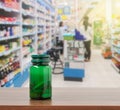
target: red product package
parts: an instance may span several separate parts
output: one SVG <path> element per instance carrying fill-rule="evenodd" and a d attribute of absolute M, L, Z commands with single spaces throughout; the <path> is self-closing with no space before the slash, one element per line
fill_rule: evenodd
<path fill-rule="evenodd" d="M 16 22 L 16 18 L 14 16 L 12 19 L 13 22 Z"/>
<path fill-rule="evenodd" d="M 9 8 L 12 8 L 11 3 L 12 5 L 12 0 L 4 0 L 5 6 Z"/>
<path fill-rule="evenodd" d="M 3 18 L 4 17 L 0 16 L 0 22 L 3 22 Z"/>
<path fill-rule="evenodd" d="M 9 19 L 8 17 L 4 17 L 4 19 L 3 17 L 4 21 L 7 21 L 8 23 Z"/>
<path fill-rule="evenodd" d="M 13 18 L 11 17 L 9 17 L 9 22 L 13 22 Z"/>
<path fill-rule="evenodd" d="M 13 2 L 12 1 L 12 6 L 14 9 L 18 9 L 19 8 L 19 4 L 18 4 L 17 0 L 12 0 Z"/>
<path fill-rule="evenodd" d="M 17 1 L 13 0 L 11 4 L 12 8 L 15 9 L 17 8 L 15 8 L 16 6 L 16 2 Z"/>

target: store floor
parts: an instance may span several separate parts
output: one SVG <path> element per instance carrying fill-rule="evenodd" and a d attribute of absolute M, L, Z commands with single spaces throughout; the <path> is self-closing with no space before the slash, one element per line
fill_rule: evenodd
<path fill-rule="evenodd" d="M 90 87 L 95 88 L 116 88 L 120 87 L 120 74 L 113 68 L 111 64 L 111 60 L 106 60 L 102 57 L 101 52 L 100 50 L 93 50 L 92 53 L 92 57 L 90 62 L 86 62 L 85 65 L 85 79 L 84 77 L 83 82 L 69 81 L 64 81 L 63 74 L 56 75 L 52 75 L 52 86 L 55 87 L 87 87 L 92 88 Z M 29 82 L 27 81 L 24 85 L 23 87 L 27 87 L 29 86 Z"/>

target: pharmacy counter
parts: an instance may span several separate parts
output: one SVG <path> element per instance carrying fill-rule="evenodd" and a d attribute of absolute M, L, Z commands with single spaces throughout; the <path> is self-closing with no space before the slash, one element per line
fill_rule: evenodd
<path fill-rule="evenodd" d="M 29 89 L 27 88 L 0 88 L 0 110 L 120 110 L 120 89 L 97 89 L 75 88 L 53 88 L 53 95 L 51 100 L 46 100 L 42 101 L 36 100 L 30 100 L 29 97 Z"/>

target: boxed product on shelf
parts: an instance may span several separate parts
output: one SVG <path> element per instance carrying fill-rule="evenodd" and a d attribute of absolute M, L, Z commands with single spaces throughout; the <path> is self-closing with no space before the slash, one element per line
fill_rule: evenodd
<path fill-rule="evenodd" d="M 22 49 L 23 53 L 24 56 L 29 54 L 30 52 L 30 48 L 29 47 L 25 47 Z"/>
<path fill-rule="evenodd" d="M 17 49 L 15 48 L 19 46 L 19 41 L 17 40 L 14 41 L 10 42 L 4 42 L 0 44 L 0 53 L 7 51 L 11 49 Z"/>
<path fill-rule="evenodd" d="M 44 28 L 39 27 L 38 29 L 38 33 L 39 32 L 43 33 L 44 32 Z"/>
<path fill-rule="evenodd" d="M 23 1 L 22 6 L 22 10 L 23 14 L 31 14 L 32 17 L 35 13 L 35 9 L 32 7 L 25 4 L 24 3 Z"/>
<path fill-rule="evenodd" d="M 24 39 L 23 42 L 23 46 L 26 46 L 32 43 L 32 40 L 30 39 Z"/>
<path fill-rule="evenodd" d="M 38 38 L 40 39 L 37 40 L 43 40 L 44 38 L 44 34 L 38 34 Z"/>
<path fill-rule="evenodd" d="M 20 27 L 18 26 L 13 26 L 13 35 L 20 35 Z"/>
<path fill-rule="evenodd" d="M 33 33 L 34 32 L 34 28 L 23 27 L 22 31 L 24 34 L 27 33 Z"/>
<path fill-rule="evenodd" d="M 24 56 L 30 54 L 28 53 L 32 53 L 34 50 L 34 37 L 30 36 L 26 37 L 24 37 L 22 42 L 23 46 L 23 50 L 22 51 Z"/>
<path fill-rule="evenodd" d="M 26 18 L 28 19 L 23 19 L 23 24 L 29 24 L 34 25 L 35 24 L 35 20 L 34 19 Z"/>
<path fill-rule="evenodd" d="M 38 25 L 45 25 L 45 20 L 40 18 L 37 19 Z"/>
<path fill-rule="evenodd" d="M 5 46 L 1 45 L 0 46 L 0 53 L 4 52 L 5 50 Z"/>

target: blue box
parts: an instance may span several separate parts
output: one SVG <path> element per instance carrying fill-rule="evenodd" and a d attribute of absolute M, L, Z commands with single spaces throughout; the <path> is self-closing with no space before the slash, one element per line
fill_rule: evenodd
<path fill-rule="evenodd" d="M 74 78 L 84 78 L 85 76 L 85 70 L 83 69 L 78 69 L 68 68 L 64 68 L 64 77 L 65 77 L 69 78 L 67 77 Z"/>

